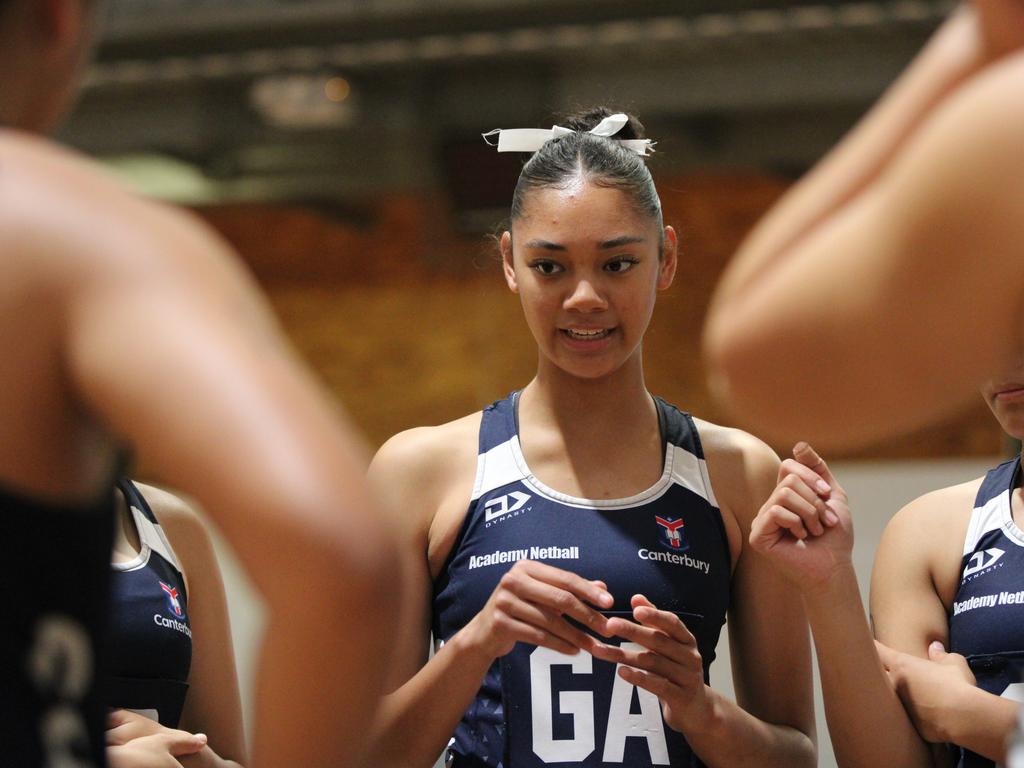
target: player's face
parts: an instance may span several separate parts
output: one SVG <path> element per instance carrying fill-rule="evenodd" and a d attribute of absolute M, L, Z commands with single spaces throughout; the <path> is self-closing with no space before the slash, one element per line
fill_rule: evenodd
<path fill-rule="evenodd" d="M 503 266 L 509 287 L 520 295 L 526 319 L 543 358 L 570 374 L 584 378 L 597 378 L 618 370 L 628 359 L 640 360 L 640 344 L 651 317 L 657 291 L 670 286 L 676 269 L 676 237 L 671 228 L 665 228 L 663 247 L 657 220 L 638 212 L 624 192 L 578 180 L 564 189 L 544 188 L 529 192 L 522 213 L 502 239 Z"/>
<path fill-rule="evenodd" d="M 1024 439 L 1024 359 L 1017 364 L 1003 372 L 998 376 L 986 381 L 982 387 L 982 395 L 996 417 L 1004 431 L 1018 439 Z"/>

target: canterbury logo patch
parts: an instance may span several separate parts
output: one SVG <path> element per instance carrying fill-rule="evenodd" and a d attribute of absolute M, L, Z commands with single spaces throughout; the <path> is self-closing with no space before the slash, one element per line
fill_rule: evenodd
<path fill-rule="evenodd" d="M 532 497 L 528 494 L 518 491 L 512 491 L 511 493 L 489 500 L 485 505 L 485 521 L 490 522 L 496 518 L 502 517 L 507 514 L 521 509 Z"/>

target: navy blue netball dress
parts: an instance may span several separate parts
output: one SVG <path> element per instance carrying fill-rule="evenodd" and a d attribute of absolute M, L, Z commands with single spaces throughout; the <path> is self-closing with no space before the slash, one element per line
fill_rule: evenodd
<path fill-rule="evenodd" d="M 501 578 L 519 559 L 535 560 L 606 583 L 616 603 L 604 614 L 631 617 L 630 597 L 641 592 L 659 608 L 675 612 L 697 639 L 706 681 L 730 598 L 730 555 L 725 530 L 709 480 L 697 430 L 691 417 L 656 398 L 664 449 L 663 475 L 652 487 L 630 498 L 592 501 L 560 493 L 544 485 L 528 468 L 518 440 L 517 393 L 483 410 L 476 480 L 469 509 L 452 551 L 435 586 L 433 630 L 436 640 L 446 642 L 481 610 Z M 484 766 L 498 768 L 700 766 L 682 735 L 664 724 L 658 698 L 616 676 L 616 666 L 583 652 L 572 656 L 518 642 L 513 651 L 494 662 L 457 728 L 449 748 L 449 758 L 457 768 Z"/>
<path fill-rule="evenodd" d="M 109 560 L 112 541 L 114 501 L 112 480 L 91 504 L 69 505 L 41 501 L 20 493 L 0 489 L 0 535 L 6 548 L 0 562 L 0 582 L 4 586 L 0 639 L 0 765 L 35 768 L 60 764 L 97 768 L 104 764 L 104 732 L 106 716 L 101 688 L 107 623 Z"/>
<path fill-rule="evenodd" d="M 140 539 L 140 553 L 131 562 L 112 564 L 111 636 L 110 673 L 108 677 L 107 702 L 111 707 L 135 710 L 169 727 L 177 728 L 187 692 L 192 650 L 192 634 L 187 610 L 188 602 L 180 564 L 156 517 L 138 489 L 130 480 L 123 479 L 117 484 L 127 503 Z"/>
<path fill-rule="evenodd" d="M 1024 670 L 1024 533 L 1012 520 L 1011 497 L 1020 480 L 1020 456 L 1000 465 L 987 473 L 978 492 L 966 538 L 961 566 L 961 582 L 953 602 L 949 620 L 950 650 L 966 657 L 979 687 L 990 693 L 1020 701 L 1024 700 L 1024 685 L 1021 681 Z M 993 768 L 995 762 L 967 750 L 958 747 L 959 768 Z"/>

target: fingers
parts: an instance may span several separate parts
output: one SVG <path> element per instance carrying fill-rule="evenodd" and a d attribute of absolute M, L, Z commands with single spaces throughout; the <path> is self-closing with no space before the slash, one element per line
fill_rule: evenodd
<path fill-rule="evenodd" d="M 812 470 L 833 489 L 839 486 L 831 472 L 827 464 L 808 443 L 803 441 L 796 444 L 793 449 L 794 457 L 797 461 Z"/>
<path fill-rule="evenodd" d="M 108 711 L 107 720 L 107 728 L 112 729 L 127 723 L 136 715 L 124 709 L 113 709 Z"/>
<path fill-rule="evenodd" d="M 637 595 L 633 599 L 635 623 L 621 618 L 609 619 L 609 628 L 618 637 L 641 646 L 641 650 L 610 646 L 599 649 L 595 654 L 606 660 L 652 670 L 675 677 L 698 669 L 702 675 L 703 666 L 696 640 L 680 619 L 674 613 L 658 610 L 643 596 Z M 662 665 L 657 659 L 665 659 L 671 666 Z"/>
<path fill-rule="evenodd" d="M 826 521 L 830 521 L 829 516 L 834 517 L 819 495 L 794 476 L 786 478 L 773 494 L 772 498 L 775 504 L 798 516 L 804 528 L 813 535 L 819 536 L 824 533 Z"/>
<path fill-rule="evenodd" d="M 772 530 L 783 529 L 787 531 L 797 539 L 806 539 L 809 534 L 802 518 L 797 514 L 778 504 L 773 504 L 763 508 L 754 522 L 751 533 L 751 542 L 756 545 L 763 539 L 772 539 Z"/>
<path fill-rule="evenodd" d="M 183 731 L 174 730 L 150 738 L 160 739 L 164 741 L 168 753 L 176 757 L 193 754 L 202 750 L 207 745 L 207 738 L 205 734 L 193 734 Z"/>
<path fill-rule="evenodd" d="M 587 603 L 610 607 L 614 602 L 611 595 L 605 590 L 575 574 L 532 561 L 520 561 L 502 577 L 501 584 L 511 595 L 560 615 L 569 616 L 581 624 L 607 637 L 606 618 Z"/>
<path fill-rule="evenodd" d="M 542 645 L 563 653 L 574 654 L 579 649 L 588 649 L 598 641 L 582 630 L 565 621 L 562 615 L 533 604 L 516 599 L 506 593 L 498 598 L 498 606 L 507 617 L 516 623 L 504 626 L 505 630 L 515 633 L 521 640 L 537 645 Z M 525 625 L 531 627 L 530 637 L 524 637 L 522 629 Z"/>
<path fill-rule="evenodd" d="M 669 679 L 649 671 L 630 666 L 619 666 L 618 675 L 628 683 L 651 692 L 661 700 L 670 700 L 675 697 L 679 697 L 683 694 L 683 690 Z"/>
<path fill-rule="evenodd" d="M 942 643 L 936 640 L 930 643 L 928 647 L 928 656 L 931 661 L 941 661 L 948 655 Z"/>
<path fill-rule="evenodd" d="M 589 581 L 576 574 L 542 563 L 530 560 L 520 560 L 513 569 L 521 568 L 535 578 L 546 583 L 572 593 L 592 605 L 608 609 L 615 603 L 604 582 Z"/>
<path fill-rule="evenodd" d="M 898 664 L 901 654 L 900 652 L 890 648 L 876 639 L 875 645 L 878 656 L 884 668 L 888 671 Z"/>

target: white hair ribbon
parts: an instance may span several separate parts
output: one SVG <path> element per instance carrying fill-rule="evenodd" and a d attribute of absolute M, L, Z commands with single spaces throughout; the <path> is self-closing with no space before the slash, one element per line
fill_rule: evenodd
<path fill-rule="evenodd" d="M 542 129 L 496 129 L 481 135 L 489 145 L 496 146 L 498 152 L 535 152 L 551 139 L 573 133 L 574 130 L 555 125 L 550 130 Z M 613 138 L 629 121 L 628 115 L 617 113 L 605 118 L 588 133 L 608 138 Z M 616 140 L 620 145 L 642 156 L 648 156 L 654 152 L 654 143 L 649 139 L 634 139 L 630 140 Z M 496 145 L 490 139 L 497 133 Z"/>

